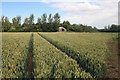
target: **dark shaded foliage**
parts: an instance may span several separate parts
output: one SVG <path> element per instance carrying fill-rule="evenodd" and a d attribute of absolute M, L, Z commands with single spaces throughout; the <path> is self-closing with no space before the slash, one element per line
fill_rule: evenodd
<path fill-rule="evenodd" d="M 62 27 L 67 28 L 65 29 L 69 32 L 99 32 L 97 31 L 102 32 L 116 32 L 120 31 L 120 27 L 119 29 L 120 26 L 116 25 L 113 24 L 113 25 L 106 27 L 104 28 L 106 29 L 97 29 L 95 26 L 94 28 L 91 26 L 89 26 L 81 24 L 70 24 L 70 22 L 68 21 L 63 21 L 63 23 L 60 23 L 60 16 L 57 12 L 53 17 L 52 14 L 49 14 L 48 18 L 46 13 L 45 13 L 40 17 L 38 17 L 37 23 L 34 23 L 34 14 L 31 14 L 30 17 L 26 17 L 23 24 L 21 24 L 21 16 L 14 17 L 12 20 L 12 23 L 8 21 L 10 20 L 6 17 L 4 16 L 3 15 L 1 20 L 2 26 L 2 32 L 57 32 L 59 27 Z"/>
<path fill-rule="evenodd" d="M 103 29 L 98 30 L 101 32 L 120 32 L 120 25 L 118 25 L 112 24 L 112 25 L 107 27 L 107 26 L 103 27 L 105 28 Z"/>

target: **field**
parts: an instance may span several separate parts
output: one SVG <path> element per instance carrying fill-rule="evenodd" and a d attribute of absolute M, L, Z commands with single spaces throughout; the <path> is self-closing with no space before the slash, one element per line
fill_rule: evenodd
<path fill-rule="evenodd" d="M 108 44 L 109 42 L 118 37 L 116 33 L 70 33 L 62 33 L 58 32 L 50 33 L 46 33 L 40 32 L 42 33 L 2 33 L 2 78 L 101 78 L 105 75 L 107 68 L 106 70 L 107 62 L 107 55 L 108 57 L 110 50 L 109 52 Z"/>
<path fill-rule="evenodd" d="M 26 78 L 27 77 L 27 73 L 26 71 L 27 65 L 26 65 L 27 63 L 26 62 L 28 50 L 27 52 L 28 45 L 28 42 L 30 38 L 30 34 L 26 34 L 18 33 L 20 34 L 15 33 L 11 33 L 7 34 L 9 33 L 5 33 L 3 34 L 2 35 L 2 78 L 22 78 L 23 74 Z"/>

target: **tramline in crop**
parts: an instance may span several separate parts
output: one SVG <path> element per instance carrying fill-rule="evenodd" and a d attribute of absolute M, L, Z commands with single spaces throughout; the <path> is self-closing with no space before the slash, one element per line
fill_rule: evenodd
<path fill-rule="evenodd" d="M 67 55 L 56 48 L 44 39 L 37 34 L 34 34 L 34 41 L 33 46 L 34 44 L 33 48 L 34 46 L 33 50 L 34 48 L 33 53 L 34 51 L 33 58 L 33 63 L 35 64 L 34 69 L 34 74 L 35 76 L 33 77 L 38 78 L 92 78 L 90 74 L 85 72 L 84 70 L 80 68 L 76 61 L 69 57 Z"/>
<path fill-rule="evenodd" d="M 116 40 L 117 34 L 113 33 L 62 33 L 58 32 L 50 33 L 42 33 L 42 32 L 38 34 L 36 33 L 26 33 L 2 33 L 2 78 L 30 78 L 30 74 L 32 74 L 32 78 L 102 78 L 102 77 L 106 71 L 106 62 L 107 56 L 109 52 L 107 44 L 109 43 L 107 42 L 112 40 L 112 38 Z M 29 62 L 31 65 L 28 67 Z M 28 53 L 31 52 L 31 55 Z"/>
<path fill-rule="evenodd" d="M 101 78 L 104 73 L 105 73 L 106 69 L 106 57 L 108 52 L 107 43 L 108 41 L 112 39 L 112 37 L 116 35 L 117 34 L 108 33 L 110 34 L 106 33 L 40 33 L 40 35 L 51 43 L 59 49 L 64 52 L 69 56 L 71 57 L 79 63 L 81 67 L 92 74 L 92 76 L 95 76 L 97 78 Z"/>
<path fill-rule="evenodd" d="M 27 69 L 27 65 L 26 65 L 27 63 L 26 62 L 28 50 L 27 47 L 28 49 L 28 42 L 30 38 L 30 33 L 8 33 L 10 34 L 6 33 L 2 33 L 2 78 L 23 78 L 28 77 L 26 69 Z"/>

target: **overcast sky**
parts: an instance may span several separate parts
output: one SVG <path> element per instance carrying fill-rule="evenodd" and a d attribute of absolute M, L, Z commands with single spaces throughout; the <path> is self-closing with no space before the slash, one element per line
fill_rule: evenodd
<path fill-rule="evenodd" d="M 22 21 L 25 17 L 29 17 L 29 16 L 32 12 L 35 16 L 35 21 L 36 21 L 38 16 L 39 17 L 44 13 L 50 14 L 49 13 L 55 14 L 56 12 L 60 13 L 61 18 L 61 22 L 64 22 L 62 21 L 67 20 L 71 22 L 69 23 L 76 24 L 84 24 L 94 26 L 98 28 L 104 28 L 105 25 L 118 24 L 118 1 L 120 0 L 2 0 L 2 15 L 7 16 L 10 20 L 14 17 L 18 15 L 20 15 L 22 17 Z M 30 3 L 30 2 L 34 2 L 35 3 Z M 18 3 L 13 3 L 16 2 Z"/>

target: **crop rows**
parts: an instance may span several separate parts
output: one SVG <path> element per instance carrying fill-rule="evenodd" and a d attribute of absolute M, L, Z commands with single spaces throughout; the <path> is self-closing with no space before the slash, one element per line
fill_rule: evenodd
<path fill-rule="evenodd" d="M 80 68 L 76 61 L 69 57 L 64 53 L 59 50 L 44 39 L 37 34 L 34 34 L 33 53 L 34 53 L 33 56 L 34 72 L 34 78 L 91 78 L 93 77 L 89 74 L 91 73 L 87 73 L 82 69 Z"/>
<path fill-rule="evenodd" d="M 107 43 L 108 41 L 112 39 L 112 37 L 111 35 L 115 36 L 114 35 L 116 34 L 111 34 L 103 33 L 105 34 L 97 33 L 41 33 L 40 35 L 55 46 L 63 52 L 64 52 L 69 56 L 78 62 L 82 68 L 86 70 L 86 71 L 91 73 L 92 75 L 93 76 L 97 78 L 101 78 L 105 72 L 106 70 L 106 57 L 108 52 Z"/>
<path fill-rule="evenodd" d="M 30 33 L 26 34 L 22 33 L 12 33 L 6 34 L 8 33 L 3 33 L 2 36 L 3 36 L 2 39 L 3 44 L 2 45 L 2 78 L 30 78 L 31 74 L 30 76 L 29 71 L 32 71 L 26 68 L 30 68 L 28 66 L 29 62 L 28 60 L 29 52 L 31 52 L 33 53 L 33 57 L 32 68 L 35 70 L 32 73 L 35 79 L 36 78 L 91 78 L 93 77 L 89 74 L 91 73 L 87 73 L 81 68 L 80 68 L 76 61 L 69 57 L 67 55 L 56 48 L 44 39 L 37 34 L 34 34 L 34 36 Z M 29 36 L 31 35 L 31 37 Z"/>
<path fill-rule="evenodd" d="M 28 48 L 27 50 L 28 46 L 28 42 L 30 38 L 30 33 L 26 34 L 22 33 L 12 33 L 6 34 L 8 33 L 3 33 L 2 36 L 2 78 L 23 78 L 28 77 L 28 74 L 26 70 L 27 70 L 27 61 L 26 63 L 27 58 Z"/>
<path fill-rule="evenodd" d="M 101 78 L 106 69 L 106 58 L 108 51 L 106 43 L 113 38 L 116 34 L 96 33 L 70 33 L 40 33 L 39 36 L 36 32 L 31 35 L 31 33 L 3 33 L 2 36 L 2 78 L 29 78 L 32 76 L 35 78 L 92 78 L 96 77 L 97 78 Z M 30 58 L 30 51 L 32 56 Z M 30 66 L 27 65 L 30 63 Z"/>

